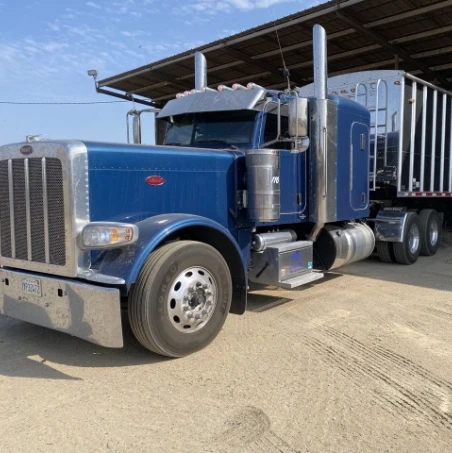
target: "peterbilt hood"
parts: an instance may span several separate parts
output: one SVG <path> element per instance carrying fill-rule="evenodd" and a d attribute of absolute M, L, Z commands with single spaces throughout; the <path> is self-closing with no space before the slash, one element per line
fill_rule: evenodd
<path fill-rule="evenodd" d="M 227 227 L 231 220 L 228 211 L 234 207 L 235 200 L 234 185 L 234 159 L 241 154 L 235 151 L 161 146 L 126 145 L 105 143 L 84 142 L 88 151 L 90 214 L 91 221 L 121 221 L 136 222 L 155 215 L 167 213 L 186 213 L 208 217 Z"/>

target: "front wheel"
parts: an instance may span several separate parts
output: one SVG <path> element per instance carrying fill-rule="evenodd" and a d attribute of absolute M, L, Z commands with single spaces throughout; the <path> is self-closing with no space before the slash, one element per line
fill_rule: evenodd
<path fill-rule="evenodd" d="M 207 244 L 191 241 L 180 241 L 165 245 L 150 255 L 143 267 L 129 296 L 129 318 L 132 330 L 138 341 L 146 348 L 158 354 L 170 357 L 183 357 L 203 349 L 214 340 L 220 331 L 229 312 L 232 298 L 232 281 L 228 266 L 221 254 L 215 249 Z"/>

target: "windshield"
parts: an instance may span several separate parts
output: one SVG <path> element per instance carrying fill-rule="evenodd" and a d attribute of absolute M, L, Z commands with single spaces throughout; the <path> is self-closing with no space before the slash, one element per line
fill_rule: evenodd
<path fill-rule="evenodd" d="M 194 114 L 179 115 L 173 118 L 173 122 L 168 121 L 164 141 L 164 145 L 193 146 L 199 146 L 212 145 L 213 148 L 217 145 L 240 147 L 243 146 L 249 146 L 252 140 L 256 112 L 252 111 L 238 112 L 232 111 L 230 112 L 214 112 Z"/>

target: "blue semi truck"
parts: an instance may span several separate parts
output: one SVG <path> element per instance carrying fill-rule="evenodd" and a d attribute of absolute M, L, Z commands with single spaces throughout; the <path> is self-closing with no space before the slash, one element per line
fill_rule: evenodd
<path fill-rule="evenodd" d="M 338 93 L 328 93 L 326 37 L 324 28 L 315 25 L 313 33 L 314 53 L 314 86 L 276 91 L 253 84 L 208 88 L 205 57 L 196 53 L 196 87 L 168 102 L 157 114 L 158 145 L 154 146 L 76 141 L 30 140 L 0 147 L 0 314 L 55 329 L 106 347 L 123 347 L 121 312 L 126 309 L 135 338 L 148 350 L 168 357 L 182 357 L 205 348 L 219 333 L 229 313 L 242 314 L 246 308 L 249 282 L 291 289 L 321 279 L 326 271 L 369 257 L 376 247 L 382 259 L 411 265 L 421 254 L 434 254 L 439 243 L 442 210 L 423 205 L 397 203 L 398 193 L 392 193 L 390 177 L 380 172 L 380 199 L 369 199 L 377 172 L 369 175 L 374 145 L 382 141 L 371 130 L 372 108 Z M 417 203 L 427 199 L 418 196 Z"/>

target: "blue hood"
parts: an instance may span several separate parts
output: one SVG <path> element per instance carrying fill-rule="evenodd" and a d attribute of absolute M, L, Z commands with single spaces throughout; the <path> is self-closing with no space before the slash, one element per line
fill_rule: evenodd
<path fill-rule="evenodd" d="M 158 146 L 129 145 L 89 142 L 84 142 L 88 150 L 90 197 L 90 213 L 91 221 L 125 221 L 134 223 L 154 215 L 166 213 L 186 213 L 208 217 L 229 229 L 233 228 L 233 220 L 229 214 L 229 208 L 235 209 L 234 164 L 235 157 L 241 154 L 236 151 Z M 160 185 L 149 185 L 145 180 L 150 176 L 158 176 L 164 179 L 164 183 Z"/>

